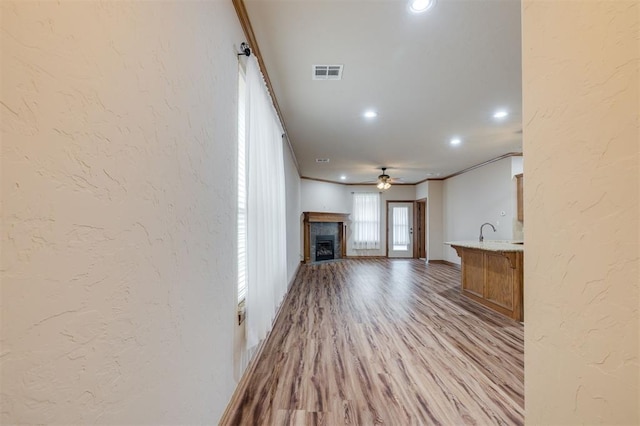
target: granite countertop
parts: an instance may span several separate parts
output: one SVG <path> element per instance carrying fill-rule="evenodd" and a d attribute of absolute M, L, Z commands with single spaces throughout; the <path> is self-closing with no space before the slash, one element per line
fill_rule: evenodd
<path fill-rule="evenodd" d="M 446 242 L 446 244 L 453 246 L 458 246 L 468 248 L 478 249 L 490 251 L 503 252 L 524 252 L 524 246 L 523 241 L 505 240 L 486 240 L 483 242 L 476 241 L 460 241 Z"/>

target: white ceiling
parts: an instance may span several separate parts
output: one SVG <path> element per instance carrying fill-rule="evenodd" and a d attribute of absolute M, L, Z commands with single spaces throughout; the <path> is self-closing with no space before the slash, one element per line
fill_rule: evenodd
<path fill-rule="evenodd" d="M 405 0 L 245 0 L 245 5 L 303 177 L 338 181 L 345 174 L 347 183 L 374 181 L 383 165 L 388 167 L 387 173 L 408 183 L 445 176 L 510 152 L 522 152 L 520 0 L 439 0 L 431 10 L 422 14 L 412 14 Z M 344 64 L 343 80 L 338 81 L 314 81 L 311 77 L 313 64 Z M 499 108 L 507 109 L 511 115 L 499 122 L 491 116 Z M 364 119 L 361 114 L 370 107 L 380 114 L 373 120 Z M 460 146 L 452 147 L 449 142 L 454 135 L 462 139 Z M 315 158 L 330 158 L 329 164 L 317 164 Z"/>

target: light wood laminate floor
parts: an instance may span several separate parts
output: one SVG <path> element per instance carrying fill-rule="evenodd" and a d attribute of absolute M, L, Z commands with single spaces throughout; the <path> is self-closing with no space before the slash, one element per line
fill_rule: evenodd
<path fill-rule="evenodd" d="M 296 424 L 355 425 L 381 424 L 396 425 L 432 424 L 452 425 L 465 424 L 523 424 L 524 410 L 523 325 L 460 296 L 460 273 L 458 268 L 441 264 L 427 264 L 419 260 L 370 259 L 352 259 L 336 262 L 302 266 L 253 372 L 235 394 L 222 424 L 249 424 L 282 425 Z"/>

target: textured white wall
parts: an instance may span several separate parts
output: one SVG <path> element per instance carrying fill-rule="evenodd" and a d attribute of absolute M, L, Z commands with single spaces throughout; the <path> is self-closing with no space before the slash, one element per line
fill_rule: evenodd
<path fill-rule="evenodd" d="M 511 158 L 505 158 L 446 180 L 443 184 L 443 217 L 444 241 L 476 240 L 479 236 L 480 225 L 488 221 L 496 227 L 496 233 L 487 225 L 484 230 L 484 237 L 489 240 L 512 240 L 513 219 L 515 215 L 515 182 L 512 178 L 512 165 Z M 460 264 L 460 259 L 452 248 L 447 245 L 444 249 L 444 260 Z M 504 210 L 505 216 L 500 215 Z"/>
<path fill-rule="evenodd" d="M 445 247 L 444 244 L 443 211 L 443 189 L 444 185 L 443 181 L 428 181 L 428 187 L 427 214 L 427 224 L 428 228 L 427 241 L 428 246 L 427 251 L 427 256 L 429 260 L 443 260 Z"/>
<path fill-rule="evenodd" d="M 219 418 L 235 386 L 232 376 L 232 340 L 235 312 L 235 194 L 237 46 L 244 39 L 231 2 L 1 2 L 2 82 L 2 274 L 2 423 L 212 424 Z"/>
<path fill-rule="evenodd" d="M 617 424 L 640 425 L 639 319 L 638 314 L 640 186 L 639 141 L 640 94 L 639 3 L 635 1 L 579 1 L 547 2 L 525 0 L 523 7 L 523 120 L 524 124 L 526 249 L 525 254 L 525 373 L 526 419 L 529 424 Z"/>
<path fill-rule="evenodd" d="M 415 199 L 418 200 L 424 199 L 428 197 L 429 193 L 429 185 L 430 181 L 425 181 L 425 182 L 415 185 Z"/>
<path fill-rule="evenodd" d="M 347 186 L 339 184 L 335 184 L 307 179 L 301 179 L 301 211 L 327 212 L 342 213 L 351 213 L 351 207 L 349 204 L 351 199 L 347 190 Z"/>
<path fill-rule="evenodd" d="M 512 157 L 511 158 L 511 173 L 513 177 L 517 174 L 523 173 L 523 157 L 521 156 L 514 156 Z"/>

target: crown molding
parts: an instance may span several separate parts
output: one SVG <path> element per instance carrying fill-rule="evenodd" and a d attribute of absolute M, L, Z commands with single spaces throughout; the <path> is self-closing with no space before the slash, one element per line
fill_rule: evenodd
<path fill-rule="evenodd" d="M 315 178 L 305 176 L 301 176 L 301 179 L 303 179 L 321 182 L 328 183 L 337 184 L 347 186 L 358 186 L 375 185 L 377 182 L 369 182 L 351 183 L 334 181 L 325 179 Z M 391 186 L 412 186 L 416 184 L 412 183 L 407 183 L 403 182 L 401 183 L 392 183 Z"/>
<path fill-rule="evenodd" d="M 443 177 L 435 178 L 427 178 L 414 184 L 417 185 L 429 181 L 443 181 L 456 176 L 460 175 L 489 164 L 507 158 L 517 156 L 523 156 L 522 152 L 511 152 L 506 154 L 499 156 L 478 164 L 471 166 L 467 168 Z"/>

